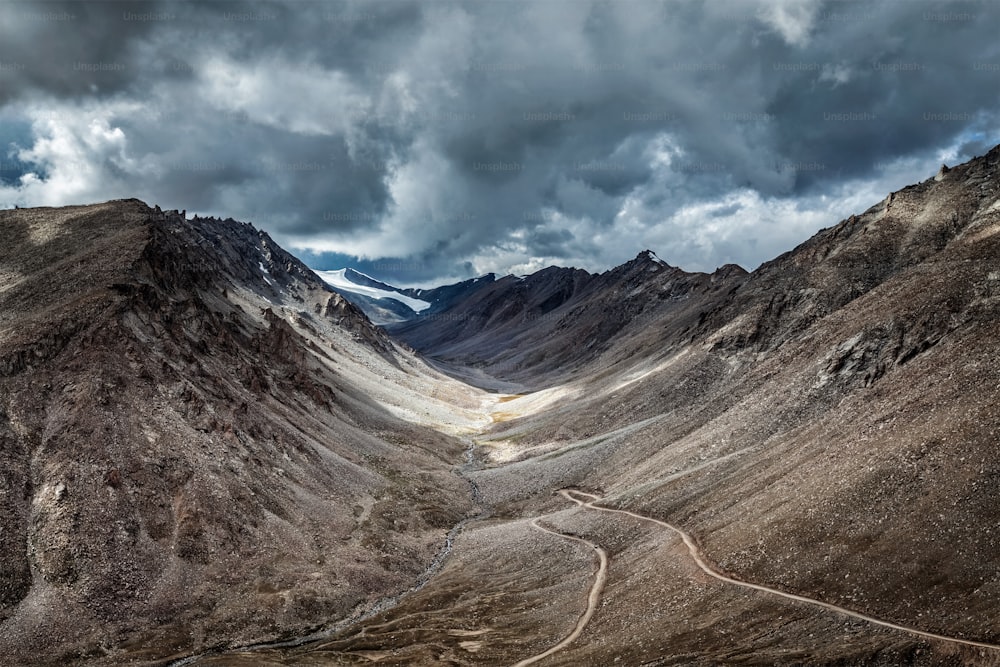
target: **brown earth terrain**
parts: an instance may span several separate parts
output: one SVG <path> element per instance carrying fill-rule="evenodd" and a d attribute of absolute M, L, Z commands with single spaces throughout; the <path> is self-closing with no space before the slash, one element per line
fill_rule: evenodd
<path fill-rule="evenodd" d="M 3 516 L 2 650 L 27 662 L 166 663 L 209 665 L 900 665 L 1000 665 L 999 455 L 1000 188 L 1000 149 L 894 194 L 749 274 L 736 268 L 690 275 L 646 255 L 598 277 L 554 269 L 505 286 L 499 280 L 451 304 L 449 318 L 415 320 L 393 331 L 427 356 L 431 366 L 393 342 L 252 227 L 229 221 L 192 221 L 130 201 L 83 208 L 2 212 L 18 243 L 0 265 L 0 370 L 5 498 L 14 498 Z M 474 382 L 523 387 L 518 393 L 487 394 L 434 369 Z M 55 633 L 58 649 L 38 650 L 43 635 Z"/>
<path fill-rule="evenodd" d="M 280 664 L 353 664 L 360 652 L 377 650 L 379 664 L 514 664 L 558 645 L 584 613 L 595 570 L 593 550 L 533 531 L 532 521 L 604 548 L 611 560 L 600 605 L 579 638 L 538 664 L 871 664 L 1000 664 L 996 524 L 999 365 L 995 361 L 1000 209 L 996 179 L 1000 149 L 990 154 L 895 194 L 750 274 L 730 271 L 715 290 L 709 278 L 681 280 L 695 287 L 677 299 L 675 271 L 641 256 L 588 301 L 611 304 L 625 314 L 609 326 L 592 322 L 598 309 L 577 303 L 505 322 L 522 336 L 517 347 L 477 330 L 482 353 L 460 335 L 439 360 L 507 371 L 506 379 L 536 378 L 536 390 L 494 406 L 494 426 L 477 437 L 481 468 L 471 473 L 493 518 L 466 528 L 439 577 L 395 608 L 317 645 L 253 656 Z M 626 509 L 647 518 L 595 516 L 551 494 L 568 486 L 600 495 L 602 507 Z M 548 553 L 569 545 L 579 566 L 574 596 L 562 589 L 567 577 Z M 602 349 L 570 368 L 545 362 L 553 350 L 579 350 Z M 681 537 L 655 522 L 670 523 L 688 535 L 709 567 L 734 581 L 719 580 L 702 569 Z M 429 323 L 411 322 L 407 340 L 419 343 L 421 326 L 434 336 Z M 538 362 L 503 366 L 505 353 Z M 549 642 L 539 641 L 540 611 L 549 629 Z M 464 648 L 458 631 L 483 633 Z M 447 321 L 462 323 L 460 303 Z M 649 278 L 633 282 L 636 263 Z M 480 309 L 483 294 L 468 305 Z"/>
<path fill-rule="evenodd" d="M 438 374 L 403 352 L 301 264 L 252 227 L 231 221 L 189 219 L 130 200 L 94 206 L 0 212 L 5 241 L 0 258 L 0 473 L 4 510 L 0 515 L 0 651 L 13 664 L 156 662 L 226 643 L 279 639 L 334 622 L 385 597 L 411 588 L 443 548 L 445 534 L 473 508 L 467 483 L 451 472 L 467 444 L 421 423 L 453 420 L 453 434 L 475 421 L 481 396 Z"/>

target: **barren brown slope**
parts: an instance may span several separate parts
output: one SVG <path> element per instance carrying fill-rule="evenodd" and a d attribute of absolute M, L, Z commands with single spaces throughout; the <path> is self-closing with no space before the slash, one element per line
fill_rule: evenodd
<path fill-rule="evenodd" d="M 704 313 L 693 330 L 664 319 L 657 333 L 636 331 L 609 353 L 603 380 L 582 379 L 562 406 L 497 426 L 494 437 L 551 453 L 481 473 L 478 483 L 489 498 L 518 503 L 563 483 L 598 489 L 625 506 L 680 525 L 698 538 L 714 561 L 744 579 L 782 588 L 931 632 L 996 643 L 1000 590 L 997 521 L 1000 475 L 997 441 L 1000 430 L 1000 364 L 997 360 L 1000 259 L 999 149 L 896 194 L 863 215 L 853 217 L 757 271 L 719 309 Z M 629 356 L 656 340 L 662 346 L 657 358 Z M 516 412 L 517 400 L 504 407 Z"/>
<path fill-rule="evenodd" d="M 128 200 L 92 206 L 0 212 L 5 241 L 0 250 L 0 563 L 0 655 L 15 664 L 120 663 L 193 653 L 208 647 L 280 638 L 346 617 L 354 608 L 411 586 L 444 544 L 444 533 L 472 507 L 467 483 L 451 472 L 464 447 L 460 441 L 393 415 L 442 413 L 460 419 L 479 399 L 413 360 L 263 233 L 234 221 L 191 220 Z"/>

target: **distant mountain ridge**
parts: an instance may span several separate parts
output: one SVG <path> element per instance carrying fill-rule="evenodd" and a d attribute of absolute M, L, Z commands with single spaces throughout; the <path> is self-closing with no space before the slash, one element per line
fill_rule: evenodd
<path fill-rule="evenodd" d="M 620 332 L 632 323 L 648 322 L 650 315 L 664 304 L 675 304 L 713 295 L 739 285 L 749 274 L 737 265 L 725 265 L 712 274 L 686 272 L 666 263 L 647 248 L 630 261 L 602 273 L 593 274 L 581 269 L 551 266 L 522 278 L 510 275 L 472 289 L 438 309 L 401 322 L 386 324 L 384 328 L 393 336 L 436 359 L 453 365 L 476 367 L 495 377 L 521 380 L 547 373 L 562 375 L 604 352 Z"/>
<path fill-rule="evenodd" d="M 410 319 L 430 307 L 430 303 L 411 296 L 396 288 L 350 268 L 331 271 L 314 271 L 318 276 L 335 291 L 364 312 L 373 323 L 382 324 Z"/>
<path fill-rule="evenodd" d="M 572 267 L 551 266 L 528 275 L 507 275 L 499 278 L 493 273 L 457 283 L 426 289 L 396 287 L 350 268 L 316 272 L 327 284 L 364 312 L 376 324 L 382 326 L 400 339 L 436 356 L 454 354 L 468 344 L 458 342 L 481 333 L 475 344 L 487 345 L 497 352 L 514 347 L 521 333 L 517 327 L 537 324 L 566 302 L 583 303 L 597 291 L 626 276 L 637 286 L 646 278 L 665 272 L 671 276 L 689 275 L 658 258 L 654 252 L 647 249 L 628 262 L 599 274 Z M 713 275 L 722 276 L 746 275 L 745 269 L 728 264 Z M 616 318 L 624 325 L 631 316 L 621 311 Z M 458 363 L 482 361 L 471 357 L 455 357 Z M 599 337 L 613 336 L 615 327 L 610 326 Z M 635 300 L 639 291 L 624 296 L 625 300 Z M 492 344 L 488 338 L 495 335 L 500 341 Z M 609 304 L 611 314 L 616 312 L 616 306 Z"/>
<path fill-rule="evenodd" d="M 473 279 L 429 289 L 395 287 L 351 268 L 335 270 L 315 270 L 316 274 L 330 287 L 364 312 L 372 322 L 379 325 L 396 323 L 411 320 L 425 313 L 434 313 L 446 309 L 455 301 L 495 279 L 494 274 L 489 274 Z"/>
<path fill-rule="evenodd" d="M 384 326 L 390 334 L 432 358 L 459 367 L 474 367 L 496 378 L 539 386 L 564 380 L 581 372 L 581 367 L 623 344 L 623 338 L 634 338 L 637 345 L 649 346 L 649 327 L 671 332 L 676 344 L 708 335 L 715 346 L 775 346 L 829 313 L 872 290 L 896 274 L 935 255 L 961 230 L 961 222 L 973 209 L 972 199 L 991 195 L 999 147 L 965 164 L 939 170 L 935 176 L 891 194 L 861 215 L 853 215 L 749 273 L 737 265 L 726 265 L 711 273 L 689 273 L 662 262 L 648 249 L 627 263 L 600 274 L 553 266 L 523 278 L 508 276 L 450 303 L 445 309 Z M 951 205 L 927 197 L 958 197 L 962 199 L 943 221 L 935 221 L 931 212 Z M 898 231 L 908 214 L 920 217 L 908 232 Z"/>

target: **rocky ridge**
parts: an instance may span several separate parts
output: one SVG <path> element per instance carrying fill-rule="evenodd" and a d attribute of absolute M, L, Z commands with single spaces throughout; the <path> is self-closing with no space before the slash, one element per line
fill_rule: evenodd
<path fill-rule="evenodd" d="M 84 661 L 111 664 L 197 652 L 208 647 L 299 634 L 410 585 L 442 547 L 446 531 L 472 508 L 467 483 L 453 473 L 465 443 L 416 422 L 455 417 L 478 406 L 477 399 L 411 357 L 264 233 L 232 220 L 194 218 L 126 200 L 91 206 L 0 212 L 7 240 L 0 257 L 0 446 L 4 511 L 0 517 L 0 652 L 21 664 Z"/>

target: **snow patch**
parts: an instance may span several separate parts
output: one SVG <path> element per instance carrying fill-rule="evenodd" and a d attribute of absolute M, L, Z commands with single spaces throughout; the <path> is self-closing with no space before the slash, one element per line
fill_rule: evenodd
<path fill-rule="evenodd" d="M 261 270 L 263 274 L 267 275 L 271 275 L 270 274 L 268 270 L 264 265 L 262 262 L 258 262 L 260 270 Z"/>
<path fill-rule="evenodd" d="M 430 307 L 431 303 L 395 292 L 357 284 L 346 277 L 347 268 L 334 271 L 314 271 L 322 280 L 335 289 L 349 292 L 376 299 L 393 299 L 402 303 L 418 313 L 423 311 Z"/>
<path fill-rule="evenodd" d="M 274 285 L 267 277 L 271 274 L 269 272 L 262 262 L 258 262 L 259 267 L 263 275 L 263 278 L 268 285 Z"/>

